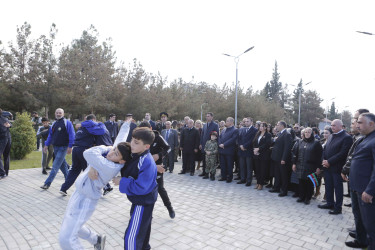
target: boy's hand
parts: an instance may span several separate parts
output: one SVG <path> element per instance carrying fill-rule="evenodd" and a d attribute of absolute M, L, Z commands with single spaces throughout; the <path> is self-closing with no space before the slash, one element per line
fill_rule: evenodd
<path fill-rule="evenodd" d="M 94 168 L 90 168 L 89 172 L 88 173 L 88 177 L 92 180 L 97 180 L 98 178 L 98 173 Z"/>
<path fill-rule="evenodd" d="M 118 186 L 122 177 L 118 176 L 116 178 L 115 176 L 112 180 L 113 183 L 117 186 Z"/>
<path fill-rule="evenodd" d="M 165 171 L 165 169 L 163 165 L 157 165 L 157 172 L 162 173 L 166 172 Z"/>

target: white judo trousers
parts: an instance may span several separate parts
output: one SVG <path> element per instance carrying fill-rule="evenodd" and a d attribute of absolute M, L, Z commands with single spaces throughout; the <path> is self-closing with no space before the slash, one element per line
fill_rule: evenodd
<path fill-rule="evenodd" d="M 59 238 L 60 245 L 63 250 L 77 250 L 84 249 L 79 240 L 79 238 L 89 241 L 93 245 L 97 243 L 98 236 L 97 233 L 91 230 L 87 227 L 84 224 L 88 221 L 95 210 L 98 200 L 96 199 L 90 199 L 85 196 L 78 193 L 79 192 L 74 192 L 69 201 L 63 221 L 61 227 L 60 231 Z"/>

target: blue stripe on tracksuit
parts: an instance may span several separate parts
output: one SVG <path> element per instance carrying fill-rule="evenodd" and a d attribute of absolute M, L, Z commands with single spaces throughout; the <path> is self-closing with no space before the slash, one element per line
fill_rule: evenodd
<path fill-rule="evenodd" d="M 150 236 L 151 228 L 152 215 L 154 204 L 150 205 L 132 205 L 131 210 L 131 218 L 128 226 L 125 233 L 124 244 L 124 249 L 129 250 L 150 249 L 150 245 L 148 244 Z M 145 242 L 148 245 L 144 245 Z"/>

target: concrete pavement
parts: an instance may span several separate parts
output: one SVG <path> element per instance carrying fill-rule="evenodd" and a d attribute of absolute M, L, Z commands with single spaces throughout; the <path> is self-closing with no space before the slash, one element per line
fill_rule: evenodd
<path fill-rule="evenodd" d="M 230 249 L 344 249 L 348 237 L 347 228 L 353 227 L 354 221 L 350 208 L 343 207 L 343 215 L 329 215 L 327 210 L 318 209 L 316 205 L 321 204 L 320 199 L 312 201 L 310 205 L 298 204 L 290 192 L 288 197 L 280 198 L 275 194 L 269 193 L 267 189 L 258 191 L 235 182 L 229 183 L 200 179 L 198 170 L 194 176 L 177 174 L 182 167 L 178 162 L 173 174 L 165 173 L 165 185 L 176 213 L 176 219 L 170 219 L 167 211 L 159 197 L 154 210 L 150 244 L 153 249 Z M 58 242 L 58 234 L 68 200 L 74 190 L 73 186 L 68 192 L 69 196 L 63 197 L 58 193 L 64 178 L 60 171 L 47 192 L 39 188 L 43 183 L 47 176 L 41 174 L 41 169 L 37 169 L 11 170 L 8 177 L 0 181 L 1 196 L 0 201 L 0 249 L 60 249 Z M 123 249 L 123 236 L 129 219 L 130 203 L 124 194 L 120 194 L 117 187 L 111 193 L 101 199 L 95 212 L 87 224 L 96 231 L 107 235 L 106 249 Z M 89 243 L 81 241 L 88 250 L 93 248 Z M 344 203 L 349 202 L 348 198 L 344 198 Z"/>

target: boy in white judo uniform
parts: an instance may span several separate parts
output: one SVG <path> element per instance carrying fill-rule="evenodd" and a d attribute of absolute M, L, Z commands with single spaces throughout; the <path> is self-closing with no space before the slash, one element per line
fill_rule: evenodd
<path fill-rule="evenodd" d="M 130 120 L 123 124 L 113 147 L 109 146 L 101 146 L 93 147 L 84 151 L 83 155 L 89 165 L 84 172 L 79 176 L 75 184 L 76 188 L 69 201 L 61 227 L 59 237 L 60 246 L 63 250 L 78 249 L 84 249 L 80 243 L 79 238 L 87 240 L 94 245 L 95 249 L 104 249 L 105 241 L 105 235 L 99 235 L 84 225 L 89 219 L 95 210 L 98 201 L 102 195 L 102 188 L 119 173 L 125 162 L 131 160 L 131 150 L 129 144 L 125 143 L 127 137 L 129 132 L 129 128 Z M 97 180 L 93 180 L 89 178 L 89 173 L 91 168 L 95 169 L 98 174 Z"/>

